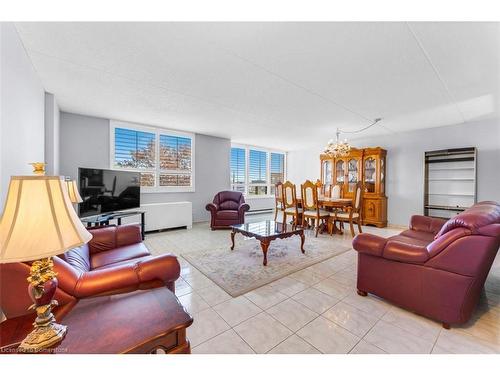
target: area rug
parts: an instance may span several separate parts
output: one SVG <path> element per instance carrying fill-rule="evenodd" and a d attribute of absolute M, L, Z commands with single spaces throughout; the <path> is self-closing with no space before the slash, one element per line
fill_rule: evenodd
<path fill-rule="evenodd" d="M 228 246 L 219 246 L 215 248 L 183 253 L 181 256 L 216 284 L 233 297 L 236 297 L 288 275 L 345 252 L 351 248 L 333 242 L 330 237 L 326 238 L 306 236 L 305 249 L 305 255 L 300 252 L 300 239 L 297 235 L 289 238 L 272 241 L 269 247 L 267 256 L 268 262 L 267 266 L 263 266 L 263 255 L 259 241 L 251 238 L 236 242 L 235 248 L 232 252 Z"/>

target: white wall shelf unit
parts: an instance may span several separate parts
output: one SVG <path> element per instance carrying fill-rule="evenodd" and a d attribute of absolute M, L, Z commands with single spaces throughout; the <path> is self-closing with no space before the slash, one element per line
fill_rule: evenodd
<path fill-rule="evenodd" d="M 476 203 L 477 182 L 476 178 L 477 174 L 477 151 L 475 147 L 468 147 L 466 148 L 461 148 L 431 151 L 425 152 L 424 159 L 424 215 L 434 217 L 449 218 L 454 216 Z"/>

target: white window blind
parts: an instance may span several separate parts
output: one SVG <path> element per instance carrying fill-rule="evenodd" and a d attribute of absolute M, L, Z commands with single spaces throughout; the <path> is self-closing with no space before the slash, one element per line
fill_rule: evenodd
<path fill-rule="evenodd" d="M 191 186 L 191 154 L 192 156 L 191 138 L 160 134 L 160 155 L 159 160 L 161 173 L 160 171 L 159 186 Z"/>
<path fill-rule="evenodd" d="M 245 149 L 233 147 L 231 150 L 230 169 L 231 167 L 231 189 L 239 192 L 245 193 L 246 158 Z"/>
<path fill-rule="evenodd" d="M 279 182 L 284 182 L 284 163 L 285 155 L 280 153 L 270 153 L 270 167 L 271 189 L 271 194 L 275 194 L 275 184 Z"/>

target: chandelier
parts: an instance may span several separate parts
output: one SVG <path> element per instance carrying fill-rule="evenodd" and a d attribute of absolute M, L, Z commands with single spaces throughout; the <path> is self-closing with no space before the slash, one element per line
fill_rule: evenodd
<path fill-rule="evenodd" d="M 347 156 L 351 149 L 351 145 L 347 142 L 347 138 L 342 142 L 339 141 L 340 131 L 341 130 L 337 129 L 336 134 L 336 139 L 335 143 L 332 138 L 328 143 L 324 151 L 325 154 L 334 156 L 335 157 L 340 157 Z"/>
<path fill-rule="evenodd" d="M 348 155 L 351 149 L 351 145 L 347 141 L 347 139 L 341 142 L 339 141 L 340 133 L 351 133 L 349 134 L 359 133 L 371 127 L 380 121 L 381 121 L 381 118 L 376 118 L 371 124 L 361 129 L 354 131 L 342 131 L 337 127 L 336 134 L 336 139 L 335 143 L 332 138 L 328 143 L 324 151 L 324 154 L 330 155 L 334 157 L 343 157 Z"/>

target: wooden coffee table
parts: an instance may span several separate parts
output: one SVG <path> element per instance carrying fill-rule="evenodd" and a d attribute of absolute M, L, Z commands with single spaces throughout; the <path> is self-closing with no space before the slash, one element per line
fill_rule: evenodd
<path fill-rule="evenodd" d="M 232 225 L 231 226 L 232 229 L 231 236 L 232 243 L 231 250 L 233 250 L 235 245 L 234 238 L 236 233 L 240 233 L 245 236 L 254 238 L 260 241 L 264 257 L 262 265 L 267 266 L 267 253 L 270 242 L 276 239 L 282 239 L 296 235 L 300 236 L 301 240 L 300 250 L 305 253 L 304 247 L 305 237 L 303 228 L 297 228 L 293 229 L 291 225 L 286 225 L 269 220 L 260 222 Z"/>

